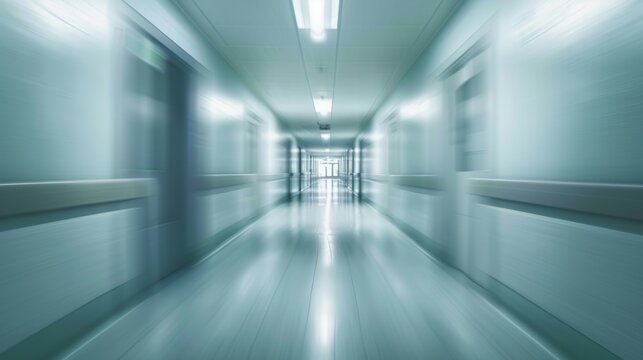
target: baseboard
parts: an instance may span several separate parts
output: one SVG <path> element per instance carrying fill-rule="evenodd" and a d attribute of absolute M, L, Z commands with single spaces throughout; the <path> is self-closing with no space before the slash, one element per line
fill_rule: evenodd
<path fill-rule="evenodd" d="M 441 261 L 446 263 L 446 255 L 440 247 L 440 244 L 436 241 L 427 236 L 412 226 L 403 221 L 396 218 L 391 215 L 385 210 L 367 198 L 360 197 L 359 195 L 354 193 L 362 202 L 367 204 L 377 211 L 406 235 L 413 240 L 416 245 L 434 257 Z"/>
<path fill-rule="evenodd" d="M 488 286 L 486 290 L 495 303 L 500 303 L 502 307 L 519 318 L 527 326 L 532 329 L 560 352 L 573 359 L 599 360 L 606 359 L 621 359 L 619 357 L 566 323 L 540 307 L 495 278 L 490 277 Z"/>
<path fill-rule="evenodd" d="M 236 222 L 210 236 L 206 242 L 206 244 L 194 251 L 185 265 L 201 261 L 202 258 L 211 256 L 213 252 L 218 251 L 228 243 L 228 240 L 235 238 L 241 232 L 271 211 L 288 201 L 299 193 L 299 192 L 293 194 L 287 195 L 273 203 L 265 206 L 259 209 L 252 215 Z"/>
<path fill-rule="evenodd" d="M 0 354 L 0 359 L 49 359 L 59 354 L 66 348 L 70 346 L 85 334 L 109 319 L 114 314 L 142 300 L 136 296 L 146 288 L 144 280 L 138 278 L 129 281 L 101 295 L 47 326 Z"/>

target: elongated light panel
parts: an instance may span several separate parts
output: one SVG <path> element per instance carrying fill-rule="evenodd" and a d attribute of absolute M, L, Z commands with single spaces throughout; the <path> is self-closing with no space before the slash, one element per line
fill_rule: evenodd
<path fill-rule="evenodd" d="M 325 31 L 329 29 L 337 29 L 339 17 L 339 0 L 293 0 L 293 7 L 298 28 L 301 29 L 310 29 L 313 39 L 318 39 L 325 36 Z"/>
<path fill-rule="evenodd" d="M 311 33 L 312 39 L 320 41 L 325 39 L 325 6 L 325 0 L 308 0 L 309 6 L 309 14 Z"/>
<path fill-rule="evenodd" d="M 315 97 L 314 102 L 315 111 L 320 114 L 320 115 L 325 116 L 331 113 L 332 109 L 332 99 L 326 98 L 316 98 Z"/>

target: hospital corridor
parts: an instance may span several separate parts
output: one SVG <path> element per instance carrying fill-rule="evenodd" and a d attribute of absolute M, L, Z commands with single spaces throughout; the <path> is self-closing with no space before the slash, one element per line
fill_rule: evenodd
<path fill-rule="evenodd" d="M 0 1 L 0 359 L 169 359 L 373 359 L 394 360 L 417 359 L 643 359 L 643 1 L 635 0 L 5 0 Z"/>

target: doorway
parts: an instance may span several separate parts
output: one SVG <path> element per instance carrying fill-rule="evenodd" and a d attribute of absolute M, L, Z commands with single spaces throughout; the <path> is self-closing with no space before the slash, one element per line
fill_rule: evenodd
<path fill-rule="evenodd" d="M 476 44 L 452 65 L 445 77 L 445 89 L 448 109 L 449 157 L 447 176 L 448 180 L 446 196 L 447 208 L 445 233 L 448 246 L 449 262 L 469 274 L 474 274 L 476 246 L 472 231 L 473 202 L 469 193 L 469 179 L 484 176 L 489 171 L 489 135 L 491 86 L 489 86 L 490 72 L 489 48 Z"/>
<path fill-rule="evenodd" d="M 319 161 L 319 171 L 318 176 L 325 177 L 339 177 L 339 159 L 330 158 L 326 158 Z"/>
<path fill-rule="evenodd" d="M 192 69 L 170 51 L 141 31 L 129 28 L 126 35 L 126 45 L 123 54 L 123 77 L 119 99 L 121 112 L 117 131 L 119 135 L 117 170 L 121 177 L 154 179 L 157 185 L 155 194 L 152 199 L 153 209 L 149 221 L 154 233 L 149 236 L 149 248 L 145 250 L 149 259 L 155 259 L 150 269 L 153 276 L 162 277 L 176 269 L 186 260 L 188 248 L 188 218 L 190 192 L 188 188 L 191 166 L 189 152 L 189 107 Z"/>

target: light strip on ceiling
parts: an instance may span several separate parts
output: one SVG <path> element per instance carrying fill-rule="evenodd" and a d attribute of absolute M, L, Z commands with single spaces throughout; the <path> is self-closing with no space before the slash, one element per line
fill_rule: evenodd
<path fill-rule="evenodd" d="M 306 24 L 301 0 L 293 0 L 293 7 L 297 24 L 298 28 L 300 29 L 304 29 L 306 28 L 305 24 Z"/>
<path fill-rule="evenodd" d="M 321 133 L 321 140 L 324 141 L 329 141 L 331 137 L 330 131 L 326 130 L 322 130 Z"/>
<path fill-rule="evenodd" d="M 326 116 L 332 112 L 332 99 L 326 98 L 320 97 L 322 98 L 315 98 L 313 99 L 315 110 L 316 112 L 322 116 Z"/>
<path fill-rule="evenodd" d="M 331 14 L 330 25 L 329 29 L 337 29 L 338 27 L 339 13 L 339 0 L 331 0 L 332 2 L 330 16 Z"/>
<path fill-rule="evenodd" d="M 318 41 L 322 41 L 326 38 L 325 17 L 325 0 L 309 0 L 309 16 L 310 22 L 311 36 L 314 40 Z"/>
<path fill-rule="evenodd" d="M 299 29 L 309 29 L 313 40 L 318 41 L 323 41 L 326 37 L 326 30 L 331 29 L 337 29 L 339 19 L 339 0 L 292 0 L 297 25 Z"/>

